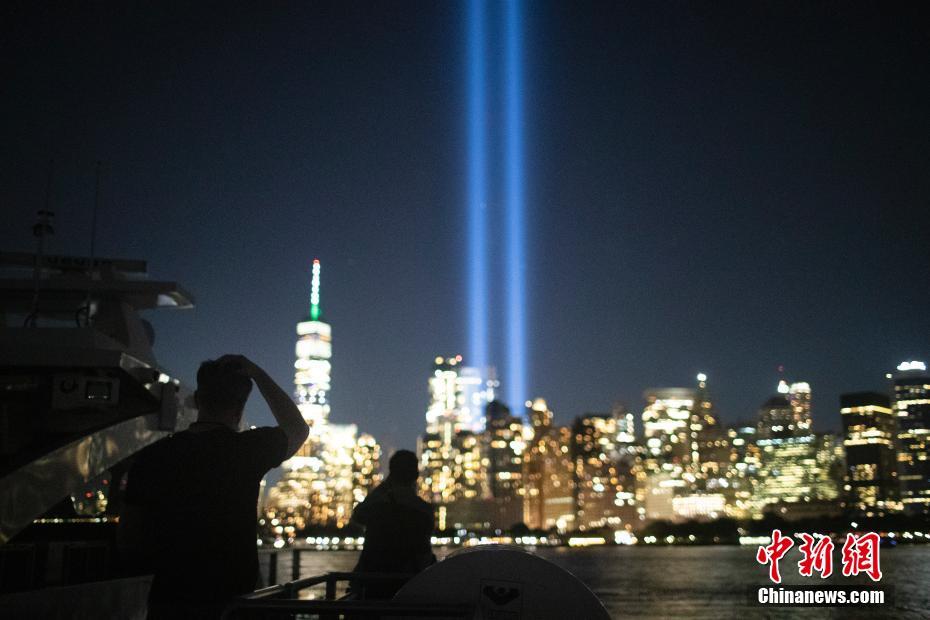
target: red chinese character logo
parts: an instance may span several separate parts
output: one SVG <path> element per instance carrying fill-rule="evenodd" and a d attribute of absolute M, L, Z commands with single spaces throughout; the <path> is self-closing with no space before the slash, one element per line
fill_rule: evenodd
<path fill-rule="evenodd" d="M 804 542 L 798 547 L 804 557 L 798 562 L 800 575 L 808 577 L 812 576 L 814 570 L 820 573 L 821 578 L 828 578 L 833 573 L 833 555 L 834 545 L 831 539 L 825 536 L 819 536 L 815 539 L 812 535 L 803 533 L 796 535 Z"/>
<path fill-rule="evenodd" d="M 874 581 L 879 581 L 882 576 L 880 567 L 879 550 L 880 540 L 878 534 L 871 532 L 858 537 L 851 533 L 847 534 L 846 540 L 842 548 L 842 574 L 847 577 L 857 575 L 861 572 L 865 573 Z"/>
<path fill-rule="evenodd" d="M 780 583 L 781 579 L 778 562 L 794 544 L 790 537 L 783 537 L 780 530 L 774 529 L 772 535 L 772 541 L 770 545 L 758 548 L 756 559 L 761 565 L 770 564 L 769 572 L 770 580 L 775 583 Z"/>

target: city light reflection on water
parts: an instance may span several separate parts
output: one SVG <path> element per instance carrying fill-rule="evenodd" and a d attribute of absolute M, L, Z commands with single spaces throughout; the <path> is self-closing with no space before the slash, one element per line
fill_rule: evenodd
<path fill-rule="evenodd" d="M 894 585 L 894 607 L 871 610 L 860 608 L 761 608 L 747 605 L 746 588 L 753 585 L 766 585 L 766 572 L 754 561 L 755 548 L 733 546 L 536 548 L 534 552 L 572 572 L 599 596 L 614 618 L 722 618 L 739 617 L 744 620 L 759 618 L 925 618 L 930 605 L 930 591 L 925 587 L 930 581 L 930 547 L 921 545 L 882 549 L 883 585 Z M 347 551 L 323 551 L 301 554 L 301 575 L 305 576 L 334 571 L 348 571 L 354 567 L 359 552 Z M 868 579 L 860 580 L 836 574 L 823 581 L 804 578 L 792 570 L 785 572 L 785 585 L 813 585 L 823 583 L 837 585 L 869 584 Z M 286 581 L 291 574 L 291 553 L 279 553 L 278 576 Z M 439 548 L 436 553 L 439 558 L 446 557 L 453 549 Z M 267 571 L 267 557 L 262 553 L 261 562 L 263 574 Z"/>

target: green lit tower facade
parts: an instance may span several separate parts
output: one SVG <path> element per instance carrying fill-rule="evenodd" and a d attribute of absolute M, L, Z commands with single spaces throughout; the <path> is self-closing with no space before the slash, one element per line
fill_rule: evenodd
<path fill-rule="evenodd" d="M 327 422 L 330 410 L 328 395 L 331 379 L 332 333 L 330 324 L 321 320 L 320 291 L 320 279 L 321 265 L 319 259 L 314 259 L 312 266 L 312 275 L 309 314 L 306 319 L 298 323 L 296 329 L 298 337 L 295 349 L 295 397 L 304 418 L 312 428 L 321 426 Z"/>

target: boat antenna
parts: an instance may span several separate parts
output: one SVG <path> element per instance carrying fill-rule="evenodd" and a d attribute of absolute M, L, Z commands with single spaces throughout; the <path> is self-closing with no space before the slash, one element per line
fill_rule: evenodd
<path fill-rule="evenodd" d="M 33 234 L 37 239 L 37 249 L 34 259 L 33 288 L 33 297 L 31 310 L 24 320 L 24 327 L 36 327 L 39 308 L 40 277 L 43 261 L 45 237 L 54 234 L 54 229 L 52 225 L 54 214 L 50 209 L 51 190 L 54 168 L 54 160 L 50 160 L 47 180 L 45 204 L 44 208 L 38 211 L 37 223 L 33 226 Z"/>
<path fill-rule="evenodd" d="M 96 162 L 95 172 L 96 176 L 95 183 L 95 192 L 91 228 L 90 251 L 90 259 L 88 269 L 88 286 L 84 303 L 77 311 L 75 317 L 76 322 L 79 328 L 81 325 L 81 316 L 84 315 L 84 326 L 90 326 L 91 310 L 91 301 L 92 283 L 96 275 L 95 252 L 97 228 L 97 220 L 100 198 L 101 160 Z"/>

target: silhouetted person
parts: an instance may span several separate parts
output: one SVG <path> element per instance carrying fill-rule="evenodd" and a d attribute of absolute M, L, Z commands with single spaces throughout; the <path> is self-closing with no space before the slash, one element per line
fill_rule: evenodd
<path fill-rule="evenodd" d="M 198 421 L 188 428 L 141 451 L 130 470 L 120 521 L 120 543 L 128 559 L 154 576 L 149 598 L 149 618 L 217 618 L 232 597 L 254 590 L 259 576 L 256 543 L 257 502 L 260 482 L 265 473 L 296 452 L 308 435 L 308 428 L 293 400 L 261 369 L 244 356 L 228 355 L 202 364 L 198 372 L 195 399 L 199 410 Z M 238 432 L 244 407 L 255 382 L 279 425 Z"/>
<path fill-rule="evenodd" d="M 416 574 L 436 561 L 431 548 L 431 537 L 434 525 L 434 513 L 431 505 L 417 496 L 416 483 L 418 476 L 418 464 L 416 454 L 405 449 L 393 453 L 389 463 L 389 475 L 386 480 L 372 491 L 363 502 L 356 507 L 351 520 L 365 527 L 365 542 L 355 572 Z M 404 582 L 378 584 L 374 583 L 365 586 L 366 598 L 391 598 Z"/>

